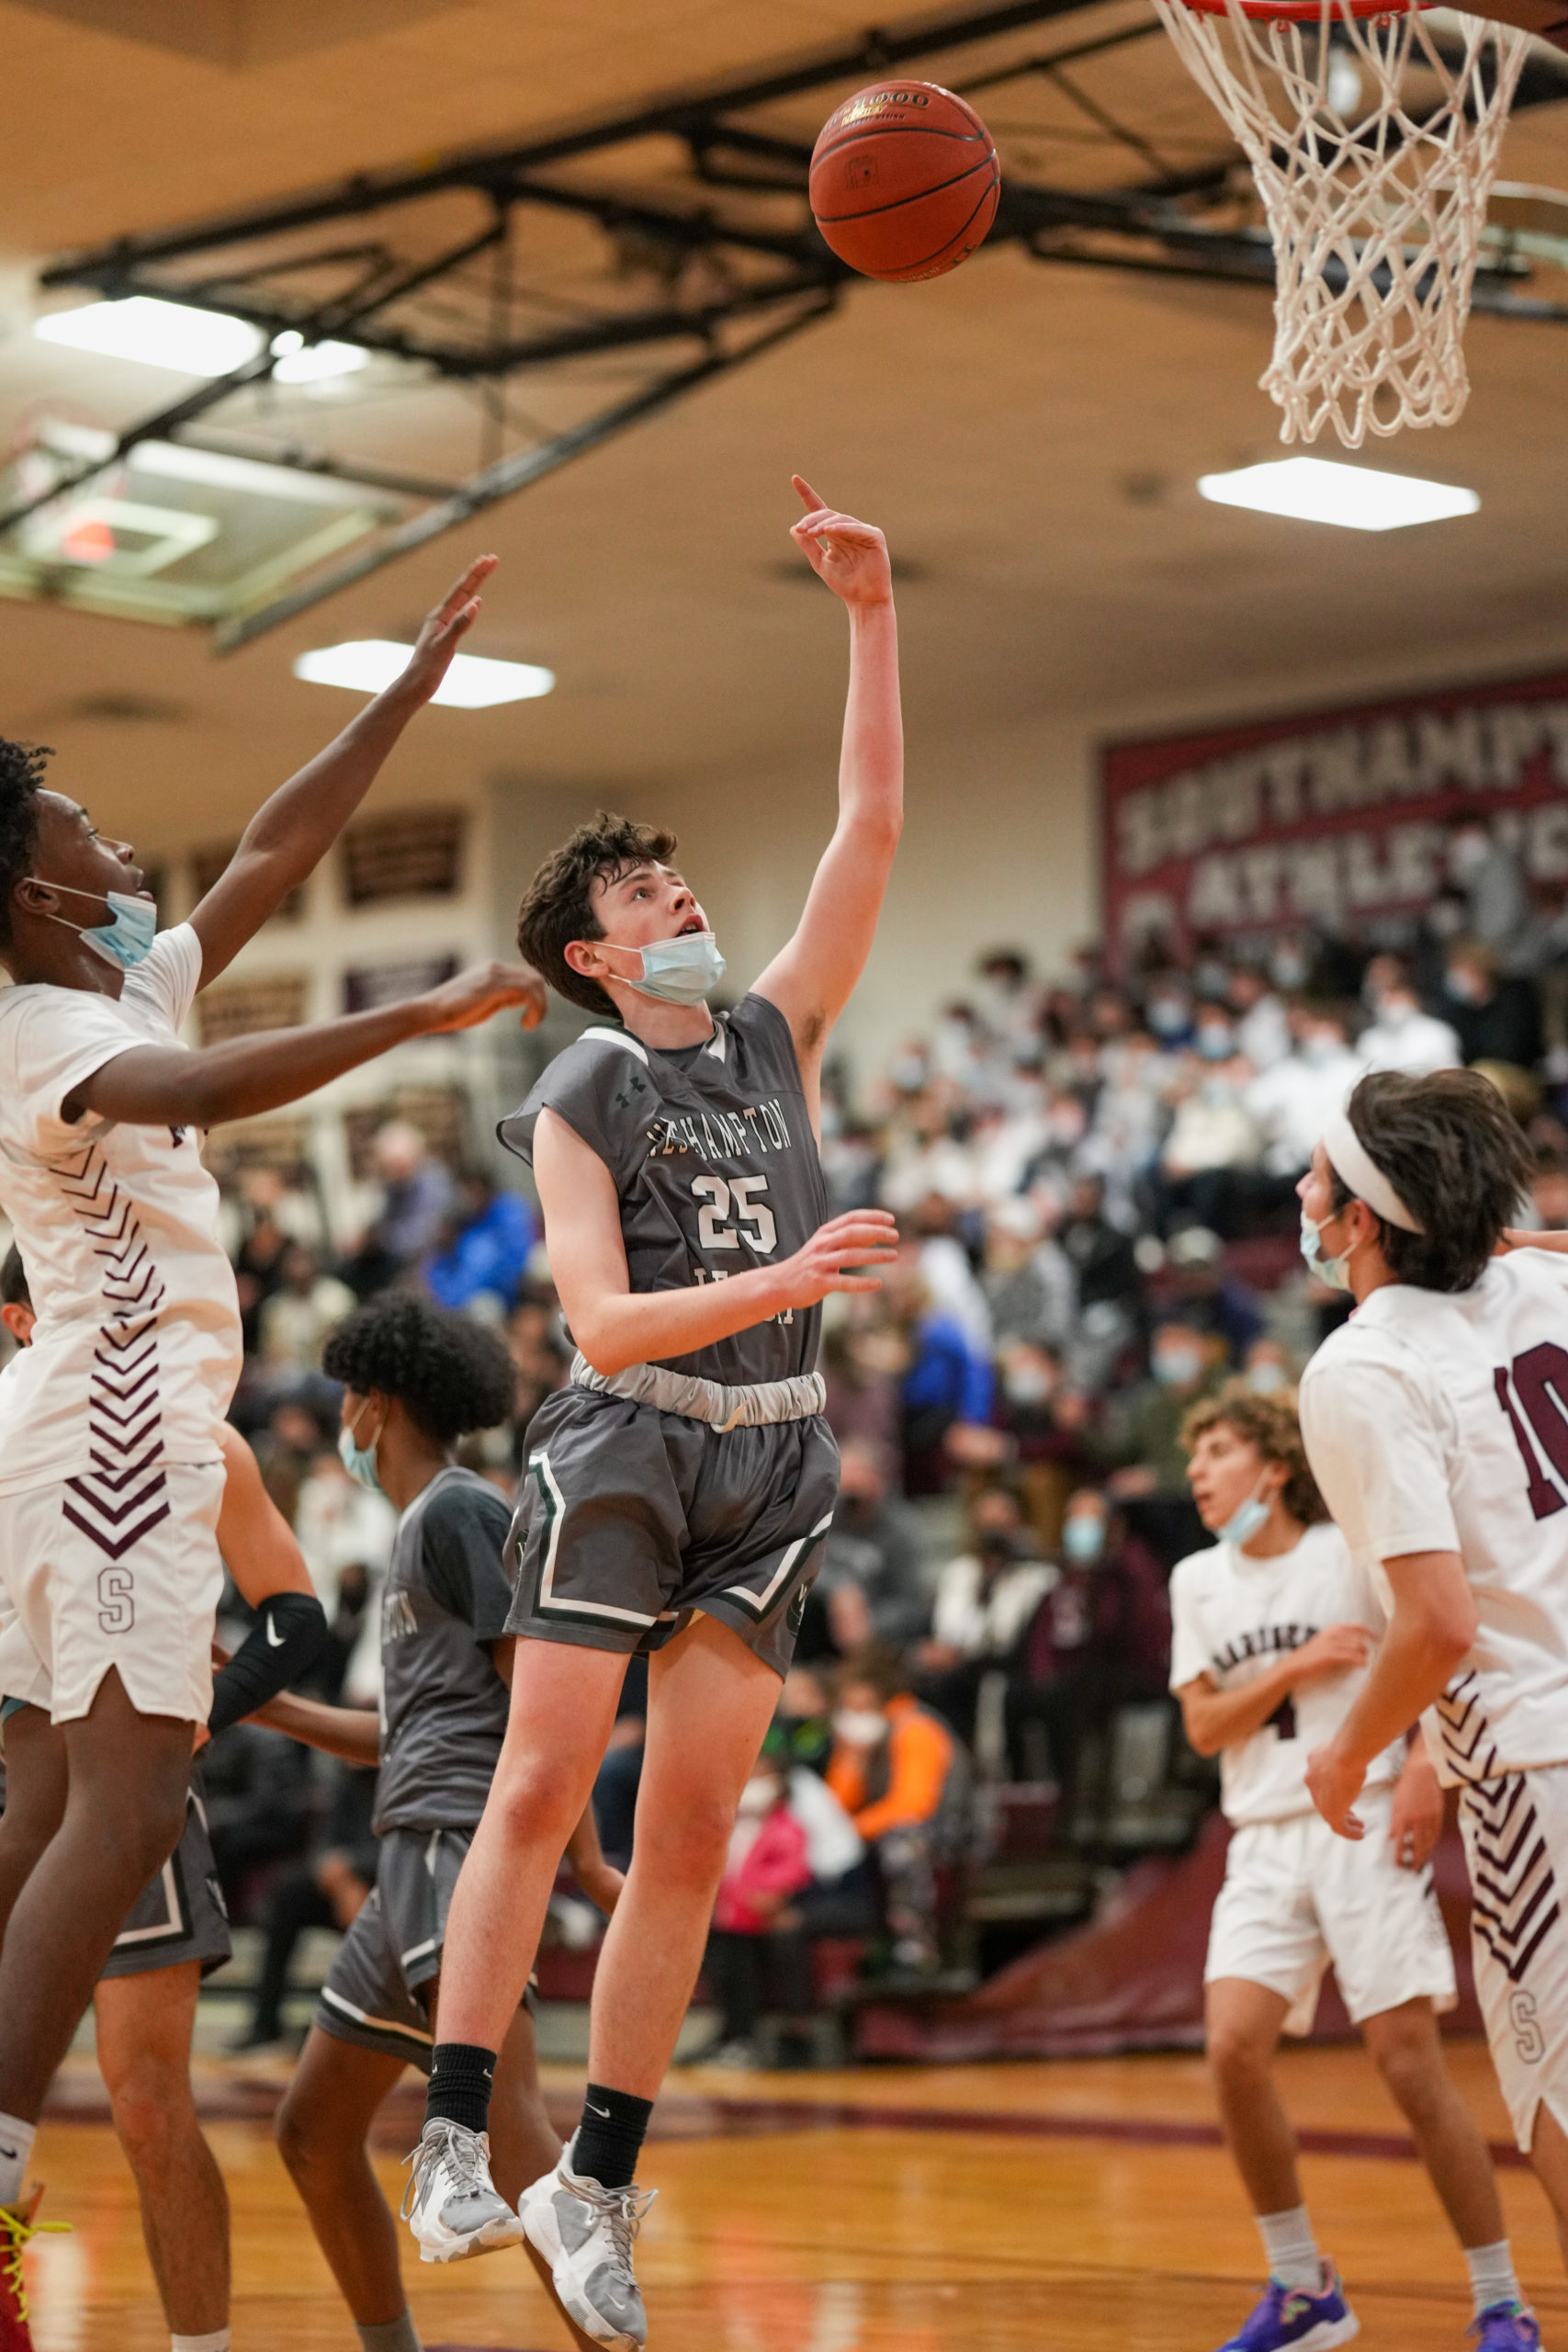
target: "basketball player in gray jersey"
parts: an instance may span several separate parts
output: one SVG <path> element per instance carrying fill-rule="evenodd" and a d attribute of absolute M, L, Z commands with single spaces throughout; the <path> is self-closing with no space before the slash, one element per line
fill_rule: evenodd
<path fill-rule="evenodd" d="M 630 2348 L 647 2338 L 631 2249 L 647 2195 L 633 2183 L 642 2136 L 693 1991 L 739 1795 L 772 1716 L 835 1498 L 837 1463 L 815 1364 L 820 1300 L 830 1291 L 870 1289 L 893 1253 L 893 1221 L 879 1211 L 827 1216 L 818 1149 L 819 1070 L 826 1041 L 868 956 L 902 819 L 902 747 L 890 569 L 881 533 L 829 508 L 796 477 L 807 512 L 795 540 L 849 611 L 852 669 L 840 775 L 840 817 L 795 933 L 731 1014 L 715 1018 L 706 1004 L 726 969 L 702 908 L 674 864 L 671 834 L 608 816 L 579 830 L 536 874 L 520 910 L 519 937 L 533 966 L 594 1023 L 554 1062 L 502 1136 L 533 1164 L 551 1265 L 577 1354 L 570 1385 L 535 1418 L 514 1544 L 514 1701 L 496 1781 L 453 1900 L 425 2132 L 416 2155 L 409 2218 L 422 2246 L 472 2250 L 517 2235 L 581 2341 Z M 597 1969 L 584 2117 L 562 2160 L 509 2213 L 478 2155 L 495 2052 L 537 1939 L 560 1846 L 585 1802 L 611 1728 L 627 1656 L 650 1653 L 648 1729 L 632 1866 Z"/>
<path fill-rule="evenodd" d="M 418 2352 L 419 2340 L 400 2285 L 395 2228 L 367 2159 L 367 2137 L 377 2110 L 406 2064 L 430 2068 L 447 1908 L 463 1857 L 484 1806 L 506 1728 L 513 1645 L 504 1629 L 513 1597 L 502 1561 L 511 1513 L 491 1483 L 454 1461 L 456 1438 L 504 1419 L 514 1399 L 515 1374 L 501 1339 L 475 1322 L 403 1293 L 383 1295 L 336 1329 L 324 1350 L 324 1368 L 344 1384 L 340 1451 L 352 1476 L 386 1492 L 400 1511 L 381 1604 L 383 1690 L 379 1713 L 280 1697 L 258 1719 L 354 1764 L 379 1764 L 375 1826 L 381 1841 L 376 1884 L 334 1957 L 299 2070 L 279 2111 L 276 2136 L 367 2352 Z M 519 2005 L 503 2038 L 493 2120 L 495 2172 L 514 2195 L 559 2152 L 538 2094 L 531 2016 Z M 621 1880 L 603 1863 L 590 1808 L 567 1846 L 581 1886 L 594 1899 L 613 1908 Z"/>

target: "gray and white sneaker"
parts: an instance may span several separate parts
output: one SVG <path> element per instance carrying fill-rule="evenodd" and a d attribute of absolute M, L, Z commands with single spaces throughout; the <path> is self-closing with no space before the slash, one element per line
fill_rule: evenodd
<path fill-rule="evenodd" d="M 570 2169 L 573 2143 L 569 2143 L 556 2169 L 532 2185 L 519 2200 L 519 2217 L 525 2233 L 525 2246 L 539 2276 L 576 2330 L 607 2352 L 642 2352 L 647 2341 L 647 2316 L 632 2267 L 633 2245 L 656 2192 L 631 2186 L 610 2190 Z"/>
<path fill-rule="evenodd" d="M 424 2263 L 451 2263 L 523 2241 L 523 2222 L 495 2189 L 490 2174 L 490 2138 L 446 2119 L 431 2118 L 425 2123 L 419 2144 L 407 2160 L 413 2168 L 400 2208 L 401 2218 L 409 2222 Z"/>

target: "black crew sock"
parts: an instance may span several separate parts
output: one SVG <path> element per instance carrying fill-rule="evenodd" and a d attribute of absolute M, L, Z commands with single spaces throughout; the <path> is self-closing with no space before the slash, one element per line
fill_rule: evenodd
<path fill-rule="evenodd" d="M 445 2119 L 479 2133 L 486 2131 L 497 2052 L 477 2045 L 448 2042 L 435 2045 L 427 2095 L 426 2120 Z"/>
<path fill-rule="evenodd" d="M 572 2172 L 611 2189 L 630 2186 L 635 2177 L 637 2163 L 653 2109 L 653 2101 L 592 2083 L 587 2086 L 582 2119 L 566 2158 Z"/>

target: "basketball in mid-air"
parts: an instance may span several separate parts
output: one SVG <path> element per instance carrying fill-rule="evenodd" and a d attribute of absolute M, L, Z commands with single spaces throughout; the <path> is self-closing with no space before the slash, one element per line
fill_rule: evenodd
<path fill-rule="evenodd" d="M 815 144 L 809 174 L 809 202 L 818 225 L 831 251 L 856 271 L 877 279 L 909 282 L 943 276 L 978 248 L 993 222 L 999 197 L 1000 173 L 996 149 L 985 124 L 963 98 L 932 83 L 906 81 L 868 85 L 842 103 L 827 120 Z"/>

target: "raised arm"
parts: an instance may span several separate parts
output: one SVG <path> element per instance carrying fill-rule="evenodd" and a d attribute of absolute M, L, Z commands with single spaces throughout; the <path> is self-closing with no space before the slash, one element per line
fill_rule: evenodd
<path fill-rule="evenodd" d="M 308 876 L 353 816 L 410 719 L 434 695 L 479 608 L 479 591 L 499 560 L 488 554 L 474 561 L 424 622 L 408 663 L 400 677 L 367 704 L 333 741 L 269 797 L 250 821 L 227 868 L 190 917 L 203 949 L 202 986 L 215 978 L 276 910 L 288 893 Z"/>
<path fill-rule="evenodd" d="M 533 1162 L 548 1241 L 550 1268 L 573 1340 L 593 1368 L 607 1377 L 634 1363 L 685 1355 L 792 1308 L 812 1306 L 831 1291 L 868 1291 L 880 1287 L 874 1275 L 846 1271 L 891 1262 L 896 1255 L 896 1223 L 886 1211 L 850 1212 L 823 1225 L 802 1250 L 775 1266 L 754 1268 L 721 1282 L 637 1294 L 631 1292 L 614 1182 L 603 1160 L 557 1114 L 545 1109 L 536 1121 Z"/>
<path fill-rule="evenodd" d="M 886 548 L 882 532 L 826 506 L 798 475 L 794 485 L 809 511 L 791 532 L 815 570 L 848 607 L 851 633 L 851 674 L 840 758 L 839 823 L 818 866 L 795 933 L 756 982 L 756 991 L 778 1006 L 789 1023 L 815 1121 L 818 1073 L 826 1039 L 859 978 L 869 954 L 902 823 L 903 750 L 896 619 Z"/>
<path fill-rule="evenodd" d="M 475 967 L 434 989 L 395 1004 L 309 1027 L 266 1032 L 197 1050 L 148 1046 L 117 1055 L 73 1089 L 62 1108 L 68 1122 L 90 1113 L 107 1119 L 138 1125 L 205 1126 L 267 1111 L 303 1097 L 331 1080 L 413 1036 L 473 1027 L 507 1007 L 522 1006 L 524 1028 L 534 1027 L 543 1016 L 546 1000 L 543 983 L 525 967 L 494 963 Z"/>

